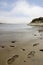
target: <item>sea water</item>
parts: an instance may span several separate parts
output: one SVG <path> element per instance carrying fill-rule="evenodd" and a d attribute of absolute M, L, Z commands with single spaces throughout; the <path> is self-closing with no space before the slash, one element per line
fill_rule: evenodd
<path fill-rule="evenodd" d="M 28 26 L 27 24 L 0 24 L 0 31 L 9 31 L 16 32 L 25 31 L 29 31 L 31 29 L 32 31 L 32 26 Z"/>

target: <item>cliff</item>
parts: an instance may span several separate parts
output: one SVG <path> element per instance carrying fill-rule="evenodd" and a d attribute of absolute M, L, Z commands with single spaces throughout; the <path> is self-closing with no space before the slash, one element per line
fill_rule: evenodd
<path fill-rule="evenodd" d="M 29 25 L 43 25 L 43 17 L 41 17 L 33 19 Z"/>

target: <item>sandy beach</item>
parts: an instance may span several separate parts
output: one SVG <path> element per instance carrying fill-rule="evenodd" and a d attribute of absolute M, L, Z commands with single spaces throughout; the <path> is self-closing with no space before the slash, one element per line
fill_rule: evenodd
<path fill-rule="evenodd" d="M 0 65 L 43 65 L 43 33 L 40 29 L 40 33 L 39 31 L 34 29 L 29 31 L 23 31 L 22 33 L 22 29 L 17 32 L 16 31 L 14 32 L 2 31 L 1 29 L 0 34 Z"/>

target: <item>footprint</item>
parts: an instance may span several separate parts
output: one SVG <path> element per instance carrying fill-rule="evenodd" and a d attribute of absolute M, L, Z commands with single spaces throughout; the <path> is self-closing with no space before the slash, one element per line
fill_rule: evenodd
<path fill-rule="evenodd" d="M 39 43 L 35 43 L 34 45 L 33 43 L 33 47 L 39 45 Z"/>
<path fill-rule="evenodd" d="M 27 56 L 29 58 L 33 57 L 35 53 L 35 51 L 31 51 Z"/>
<path fill-rule="evenodd" d="M 14 55 L 14 56 L 8 59 L 7 62 L 8 64 L 12 64 L 19 56 L 20 55 Z"/>

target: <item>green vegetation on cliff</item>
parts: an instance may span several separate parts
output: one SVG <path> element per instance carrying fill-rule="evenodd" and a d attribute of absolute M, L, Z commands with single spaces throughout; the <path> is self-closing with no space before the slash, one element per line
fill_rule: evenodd
<path fill-rule="evenodd" d="M 31 21 L 31 23 L 43 23 L 43 17 L 38 17 L 40 18 L 36 18 Z"/>

